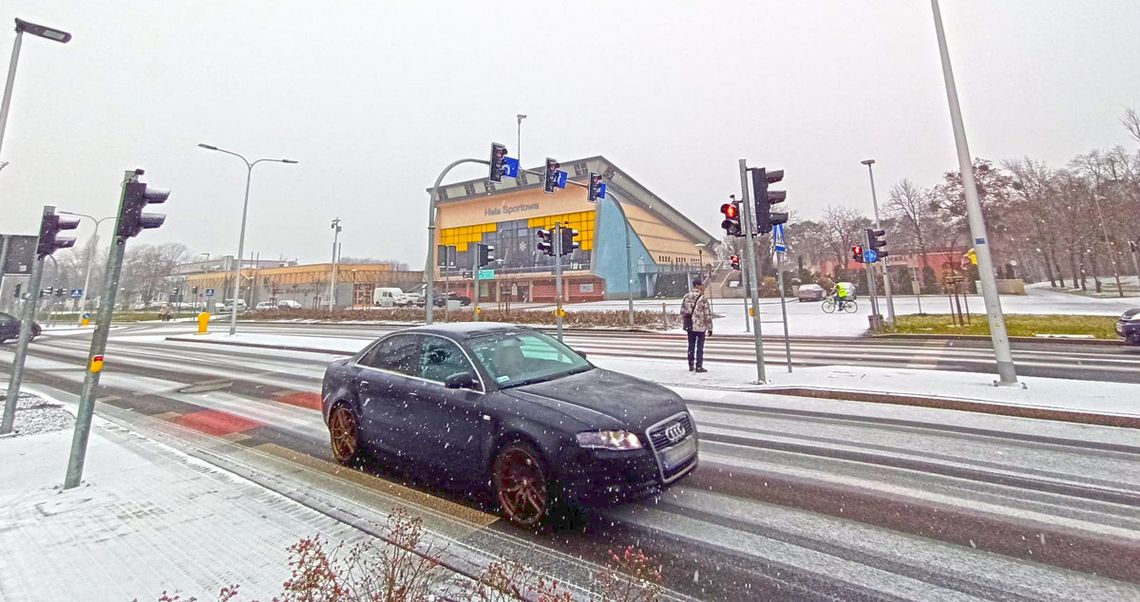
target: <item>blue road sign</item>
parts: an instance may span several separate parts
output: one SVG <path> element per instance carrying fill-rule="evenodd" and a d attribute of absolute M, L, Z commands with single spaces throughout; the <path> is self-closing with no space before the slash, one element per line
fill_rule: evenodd
<path fill-rule="evenodd" d="M 604 199 L 606 196 L 607 185 L 604 183 L 600 183 L 597 188 L 597 198 Z"/>
<path fill-rule="evenodd" d="M 519 160 L 508 156 L 503 159 L 502 175 L 506 177 L 517 178 L 519 170 Z"/>
<path fill-rule="evenodd" d="M 782 253 L 786 252 L 786 245 L 784 235 L 784 224 L 775 224 L 773 227 L 773 244 L 775 252 Z"/>
<path fill-rule="evenodd" d="M 205 291 L 205 296 L 210 297 L 214 296 L 215 294 L 215 289 L 211 288 L 207 288 Z"/>
<path fill-rule="evenodd" d="M 69 296 L 71 298 L 77 299 L 82 297 L 83 289 L 71 289 Z"/>
<path fill-rule="evenodd" d="M 558 188 L 565 189 L 567 182 L 568 175 L 567 172 L 559 170 L 557 173 L 557 179 L 556 184 Z"/>
<path fill-rule="evenodd" d="M 865 263 L 874 263 L 879 259 L 877 250 L 868 249 L 865 250 L 863 255 Z"/>

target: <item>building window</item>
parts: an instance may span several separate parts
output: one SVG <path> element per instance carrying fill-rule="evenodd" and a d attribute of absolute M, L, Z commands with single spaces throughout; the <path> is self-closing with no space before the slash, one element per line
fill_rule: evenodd
<path fill-rule="evenodd" d="M 583 176 L 588 174 L 588 170 L 587 166 L 585 162 L 579 162 L 574 164 L 574 168 L 575 176 Z"/>
<path fill-rule="evenodd" d="M 469 196 L 475 194 L 475 188 L 474 183 L 469 182 L 464 184 L 465 195 Z"/>
<path fill-rule="evenodd" d="M 521 187 L 521 186 L 525 186 L 528 184 L 527 177 L 527 172 L 523 171 L 520 168 L 518 177 L 516 179 L 516 184 Z"/>
<path fill-rule="evenodd" d="M 438 190 L 438 200 L 446 200 L 449 198 L 447 192 L 447 187 L 440 187 Z"/>

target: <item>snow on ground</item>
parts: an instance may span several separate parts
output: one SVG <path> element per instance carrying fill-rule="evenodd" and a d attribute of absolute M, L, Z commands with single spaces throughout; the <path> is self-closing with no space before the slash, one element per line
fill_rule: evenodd
<path fill-rule="evenodd" d="M 1031 377 L 1019 377 L 1027 387 L 993 387 L 994 375 L 989 374 L 900 368 L 896 369 L 850 366 L 799 367 L 789 374 L 785 364 L 765 363 L 769 387 L 807 387 L 832 390 L 909 395 L 1049 409 L 1092 412 L 1109 415 L 1140 416 L 1140 385 L 1132 384 Z M 765 387 L 756 385 L 757 373 L 755 365 L 706 363 L 709 372 L 701 374 L 688 372 L 685 358 L 674 360 L 621 358 L 592 355 L 589 360 L 595 365 L 680 389 L 695 388 L 735 391 L 762 391 Z M 264 345 L 278 345 L 316 350 L 356 352 L 368 343 L 360 340 L 329 337 L 240 334 L 233 337 L 219 334 L 192 338 L 196 341 Z M 191 337 L 178 337 L 178 341 L 188 341 Z"/>
<path fill-rule="evenodd" d="M 359 538 L 356 530 L 247 481 L 96 417 L 90 438 L 83 485 L 72 490 L 61 490 L 72 438 L 71 428 L 0 440 L 0 533 L 0 600 L 155 600 L 165 591 L 211 600 L 224 584 L 241 584 L 241 599 L 270 599 L 289 575 L 287 547 L 302 538 L 320 534 L 334 542 Z"/>
<path fill-rule="evenodd" d="M 26 392 L 21 392 L 17 400 L 17 406 L 13 426 L 14 436 L 23 436 L 55 431 L 66 428 L 72 424 L 74 420 L 72 415 L 65 410 L 59 402 Z M 0 395 L 0 407 L 4 404 L 5 397 Z M 6 381 L 4 385 L 6 390 Z"/>
<path fill-rule="evenodd" d="M 1027 288 L 1027 295 L 1004 295 L 1000 297 L 1003 312 L 1008 314 L 1117 315 L 1132 307 L 1140 307 L 1140 297 L 1110 298 L 1090 298 L 1050 289 L 1035 287 Z M 861 336 L 869 327 L 870 299 L 862 294 L 857 300 L 858 312 L 849 314 L 824 314 L 819 302 L 799 302 L 792 297 L 786 301 L 789 336 Z M 712 299 L 713 311 L 723 316 L 714 321 L 714 332 L 728 333 L 747 333 L 745 325 L 747 318 L 745 301 L 741 299 Z M 910 315 L 920 313 L 937 314 L 950 314 L 951 299 L 943 295 L 928 295 L 920 296 L 896 294 L 894 298 L 896 315 Z M 760 299 L 761 329 L 765 334 L 784 334 L 779 299 Z M 566 305 L 566 311 L 595 310 L 625 311 L 629 301 L 609 300 L 600 302 Z M 635 300 L 635 310 L 661 311 L 679 312 L 680 300 Z M 963 309 L 977 315 L 986 313 L 981 295 L 969 295 L 962 298 Z M 880 313 L 887 314 L 885 299 L 879 298 Z"/>

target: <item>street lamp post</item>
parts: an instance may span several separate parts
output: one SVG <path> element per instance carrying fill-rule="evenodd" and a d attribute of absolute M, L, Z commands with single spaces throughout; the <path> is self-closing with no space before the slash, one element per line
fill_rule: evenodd
<path fill-rule="evenodd" d="M 111 216 L 100 218 L 96 218 L 89 215 L 64 211 L 59 211 L 58 213 L 66 214 L 89 219 L 95 223 L 95 229 L 89 244 L 89 248 L 87 256 L 87 266 L 85 272 L 84 282 L 79 303 L 79 311 L 78 324 L 82 325 L 83 315 L 86 309 L 87 295 L 90 279 L 98 239 L 98 230 L 102 221 L 113 219 L 117 216 Z"/>
<path fill-rule="evenodd" d="M 476 163 L 484 165 L 490 165 L 489 160 L 475 159 L 468 158 L 455 161 L 448 165 L 438 176 L 430 192 L 427 246 L 427 254 L 425 264 L 425 323 L 429 325 L 433 324 L 433 318 L 435 267 L 435 237 L 437 202 L 439 198 L 439 188 L 443 180 L 450 171 L 457 166 L 466 163 Z"/>
<path fill-rule="evenodd" d="M 335 218 L 331 222 L 331 227 L 334 231 L 334 238 L 332 250 L 332 255 L 330 267 L 329 307 L 330 312 L 334 311 L 337 273 L 337 247 L 339 234 L 342 230 L 340 218 Z"/>
<path fill-rule="evenodd" d="M 517 114 L 517 134 L 516 157 L 519 161 L 521 166 L 521 124 L 524 119 L 527 118 L 527 114 Z"/>
<path fill-rule="evenodd" d="M 242 155 L 238 153 L 219 148 L 214 146 L 201 143 L 197 145 L 205 149 L 220 152 L 238 157 L 247 165 L 247 179 L 245 191 L 237 257 L 233 273 L 234 289 L 229 331 L 229 335 L 233 336 L 236 332 L 236 323 L 238 303 L 240 288 L 240 278 L 241 264 L 244 251 L 244 246 L 250 185 L 253 167 L 260 162 L 276 162 L 290 164 L 297 164 L 297 161 L 288 159 L 274 159 L 262 158 L 251 162 Z"/>
<path fill-rule="evenodd" d="M 11 98 L 20 51 L 22 44 L 22 35 L 26 32 L 39 37 L 66 44 L 71 38 L 71 34 L 63 31 L 27 22 L 17 18 L 15 22 L 16 26 L 15 31 L 17 32 L 13 47 L 2 104 L 0 104 L 0 149 L 2 146 L 10 105 Z"/>
<path fill-rule="evenodd" d="M 938 1 L 931 0 L 932 9 L 956 147 L 963 184 L 969 228 L 976 254 L 979 273 L 999 379 L 994 385 L 1014 386 L 1018 384 L 1005 322 L 996 287 L 996 281 L 983 214 L 977 192 L 971 157 L 967 141 Z"/>
<path fill-rule="evenodd" d="M 883 259 L 879 261 L 883 277 L 885 293 L 887 302 L 888 320 L 891 324 L 895 324 L 895 312 L 893 302 L 891 278 L 887 265 L 887 260 Z M 872 166 L 875 162 L 875 159 L 867 159 L 860 162 L 867 166 L 870 180 L 874 214 L 874 226 L 876 230 L 881 229 L 877 199 Z"/>

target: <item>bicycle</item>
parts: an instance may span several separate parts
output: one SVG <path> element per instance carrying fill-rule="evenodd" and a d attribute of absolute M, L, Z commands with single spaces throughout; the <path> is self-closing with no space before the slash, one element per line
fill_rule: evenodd
<path fill-rule="evenodd" d="M 834 294 L 824 299 L 821 306 L 824 313 L 833 313 L 837 310 L 839 303 L 838 299 Z M 857 313 L 857 303 L 853 300 L 845 300 L 843 303 L 843 311 L 847 313 Z"/>

